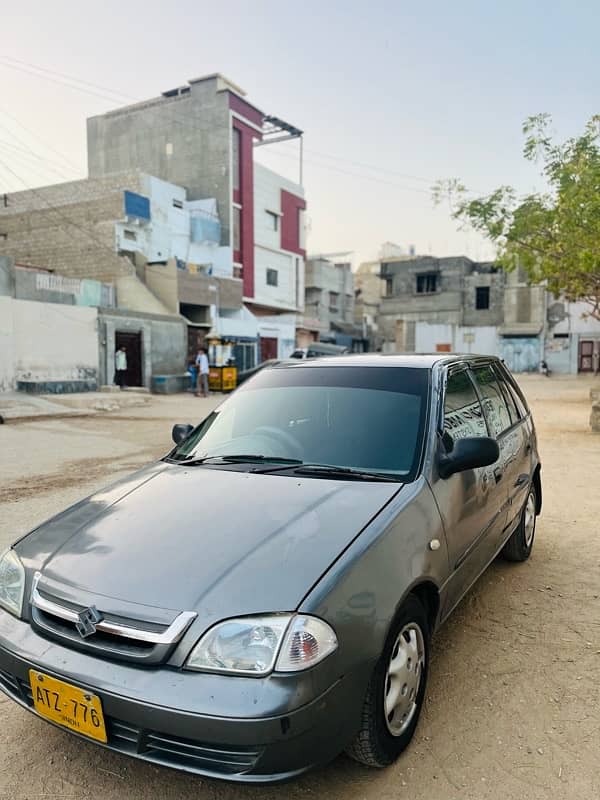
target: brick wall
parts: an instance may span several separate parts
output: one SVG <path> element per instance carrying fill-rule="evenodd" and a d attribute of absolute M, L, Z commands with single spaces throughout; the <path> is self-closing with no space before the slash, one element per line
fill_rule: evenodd
<path fill-rule="evenodd" d="M 118 255 L 114 249 L 115 237 L 114 222 L 123 218 L 123 190 L 141 191 L 140 172 L 128 172 L 97 179 L 77 181 L 7 194 L 7 206 L 0 206 L 0 233 L 7 235 L 0 242 L 3 254 L 12 257 L 16 262 L 50 269 L 66 276 L 95 279 L 109 282 L 117 277 L 134 273 L 133 265 L 128 258 Z"/>

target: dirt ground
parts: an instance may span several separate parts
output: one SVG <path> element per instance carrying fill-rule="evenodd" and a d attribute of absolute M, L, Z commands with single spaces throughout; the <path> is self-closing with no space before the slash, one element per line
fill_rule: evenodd
<path fill-rule="evenodd" d="M 428 698 L 413 744 L 396 765 L 382 772 L 366 770 L 342 756 L 330 765 L 282 787 L 246 787 L 205 780 L 145 764 L 108 752 L 49 726 L 0 695 L 0 799 L 65 798 L 214 800 L 327 798 L 333 800 L 383 800 L 402 797 L 418 800 L 577 798 L 595 800 L 600 796 L 599 750 L 600 728 L 600 436 L 589 432 L 589 381 L 531 376 L 521 381 L 535 413 L 543 463 L 544 507 L 531 560 L 521 566 L 496 562 L 473 588 L 434 641 Z M 158 398 L 148 407 L 87 419 L 49 420 L 0 427 L 0 548 L 48 516 L 100 486 L 163 453 L 169 446 L 171 424 L 203 417 L 215 400 Z"/>

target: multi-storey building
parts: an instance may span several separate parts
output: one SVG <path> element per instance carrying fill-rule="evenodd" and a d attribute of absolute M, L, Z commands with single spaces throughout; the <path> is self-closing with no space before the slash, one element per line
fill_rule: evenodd
<path fill-rule="evenodd" d="M 286 356 L 294 346 L 296 313 L 301 310 L 304 261 L 304 193 L 302 187 L 255 164 L 255 148 L 270 141 L 301 136 L 302 131 L 273 116 L 268 116 L 247 99 L 243 90 L 218 73 L 189 81 L 150 100 L 120 108 L 88 120 L 88 157 L 90 177 L 95 178 L 137 168 L 185 188 L 189 202 L 214 197 L 220 224 L 220 245 L 232 248 L 233 277 L 241 280 L 244 305 L 257 319 L 254 335 L 259 337 L 258 357 Z M 242 324 L 246 325 L 245 333 L 250 334 L 250 317 L 240 312 L 233 322 L 230 314 L 220 321 L 220 334 L 229 335 Z M 242 336 L 246 343 L 253 336 Z"/>
<path fill-rule="evenodd" d="M 502 355 L 514 371 L 528 371 L 537 369 L 544 353 L 543 331 L 545 322 L 545 287 L 529 285 L 521 271 L 505 272 L 491 262 L 477 263 L 465 257 L 436 258 L 428 256 L 409 257 L 400 257 L 381 261 L 381 277 L 384 287 L 378 322 L 385 352 L 477 352 Z"/>
<path fill-rule="evenodd" d="M 216 73 L 190 82 L 155 98 L 88 119 L 88 179 L 5 195 L 0 212 L 0 254 L 69 277 L 97 279 L 116 286 L 117 306 L 139 313 L 182 315 L 187 325 L 188 356 L 209 337 L 220 337 L 234 343 L 239 368 L 252 367 L 258 358 L 289 355 L 295 344 L 296 315 L 304 308 L 304 193 L 301 186 L 255 163 L 255 148 L 272 140 L 301 137 L 301 130 L 264 113 L 246 99 L 243 90 Z"/>
<path fill-rule="evenodd" d="M 343 345 L 357 351 L 365 349 L 362 327 L 354 324 L 354 277 L 350 261 L 333 260 L 337 257 L 350 255 L 348 253 L 330 255 L 316 255 L 308 258 L 306 265 L 305 286 L 305 310 L 307 318 L 319 320 L 320 325 L 319 340 Z"/>
<path fill-rule="evenodd" d="M 354 274 L 355 297 L 354 312 L 354 320 L 356 325 L 360 327 L 364 338 L 368 340 L 370 350 L 375 351 L 381 348 L 382 341 L 378 328 L 379 312 L 384 289 L 384 285 L 380 277 L 381 265 L 379 261 L 362 262 Z"/>

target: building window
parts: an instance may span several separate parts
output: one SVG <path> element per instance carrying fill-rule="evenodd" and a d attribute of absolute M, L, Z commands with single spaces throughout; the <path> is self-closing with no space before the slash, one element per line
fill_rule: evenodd
<path fill-rule="evenodd" d="M 386 277 L 385 280 L 385 297 L 392 297 L 393 293 L 393 278 L 391 277 Z"/>
<path fill-rule="evenodd" d="M 240 189 L 240 161 L 241 135 L 239 129 L 233 127 L 232 138 L 232 169 L 233 173 L 232 178 L 233 186 L 233 190 L 236 191 Z"/>
<path fill-rule="evenodd" d="M 240 233 L 241 221 L 241 208 L 234 206 L 233 209 L 233 234 L 232 238 L 233 242 L 233 248 L 234 252 L 239 252 L 241 248 L 241 237 Z"/>
<path fill-rule="evenodd" d="M 490 305 L 490 289 L 487 285 L 483 287 L 476 287 L 476 301 L 475 305 L 477 310 L 484 310 L 489 309 Z"/>
<path fill-rule="evenodd" d="M 183 209 L 183 201 L 179 199 L 173 199 L 172 203 L 173 207 L 179 209 Z"/>
<path fill-rule="evenodd" d="M 135 232 L 128 230 L 124 230 L 123 234 L 125 239 L 131 240 L 132 241 L 136 241 L 137 237 Z"/>
<path fill-rule="evenodd" d="M 279 227 L 279 216 L 277 213 L 267 210 L 266 211 L 269 227 L 274 231 L 278 231 Z"/>
<path fill-rule="evenodd" d="M 416 276 L 417 280 L 416 289 L 417 293 L 421 293 L 428 294 L 437 292 L 438 288 L 438 273 L 424 273 Z"/>
<path fill-rule="evenodd" d="M 339 293 L 329 291 L 329 306 L 331 311 L 338 311 L 339 307 Z"/>
<path fill-rule="evenodd" d="M 271 268 L 267 268 L 266 273 L 266 281 L 267 285 L 272 286 L 278 286 L 278 271 Z"/>

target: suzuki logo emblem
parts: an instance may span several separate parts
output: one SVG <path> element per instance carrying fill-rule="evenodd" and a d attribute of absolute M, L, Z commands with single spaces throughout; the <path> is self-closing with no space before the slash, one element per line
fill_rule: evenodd
<path fill-rule="evenodd" d="M 91 607 L 84 609 L 78 613 L 78 620 L 76 623 L 76 627 L 78 632 L 82 638 L 86 638 L 96 633 L 96 626 L 103 621 L 103 615 L 97 610 L 95 606 L 91 606 Z"/>

